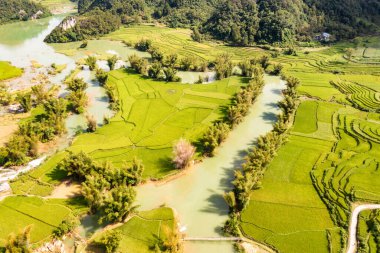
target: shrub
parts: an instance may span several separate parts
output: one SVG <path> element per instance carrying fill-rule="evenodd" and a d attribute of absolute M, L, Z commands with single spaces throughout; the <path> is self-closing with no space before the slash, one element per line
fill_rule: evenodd
<path fill-rule="evenodd" d="M 193 161 L 193 157 L 195 153 L 195 149 L 188 141 L 184 139 L 181 139 L 174 145 L 173 150 L 173 163 L 176 169 L 183 169 L 191 165 L 192 161 Z"/>
<path fill-rule="evenodd" d="M 121 233 L 118 231 L 109 231 L 105 233 L 105 235 L 101 238 L 101 242 L 105 248 L 107 253 L 111 253 L 116 252 L 116 250 L 119 246 L 121 239 Z"/>

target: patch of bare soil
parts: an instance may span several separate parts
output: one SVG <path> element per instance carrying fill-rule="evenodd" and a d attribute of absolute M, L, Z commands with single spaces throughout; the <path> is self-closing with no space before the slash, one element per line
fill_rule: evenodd
<path fill-rule="evenodd" d="M 66 199 L 75 197 L 81 194 L 81 186 L 80 184 L 69 181 L 65 181 L 62 183 L 54 189 L 52 193 L 48 198 L 55 198 Z"/>
<path fill-rule="evenodd" d="M 20 120 L 29 116 L 29 113 L 11 114 L 6 114 L 0 117 L 0 147 L 4 146 L 5 143 L 9 140 L 12 135 L 18 128 L 18 123 Z"/>

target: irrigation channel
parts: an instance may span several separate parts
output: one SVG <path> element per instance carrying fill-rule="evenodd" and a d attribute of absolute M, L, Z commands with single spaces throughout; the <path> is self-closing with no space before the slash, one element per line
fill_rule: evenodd
<path fill-rule="evenodd" d="M 181 227 L 188 238 L 222 238 L 221 228 L 228 217 L 228 208 L 223 198 L 223 193 L 230 190 L 233 177 L 234 170 L 242 164 L 247 151 L 255 142 L 258 137 L 270 131 L 279 111 L 277 104 L 282 98 L 281 93 L 286 84 L 277 77 L 265 76 L 266 85 L 245 120 L 233 130 L 225 143 L 219 148 L 215 157 L 206 159 L 176 178 L 160 183 L 149 183 L 138 188 L 138 203 L 141 210 L 150 210 L 164 204 L 175 209 L 181 223 Z M 9 61 L 14 65 L 24 69 L 23 77 L 8 82 L 13 90 L 25 88 L 40 73 L 45 73 L 52 63 L 68 65 L 61 73 L 54 76 L 49 76 L 51 83 L 61 85 L 62 96 L 65 91 L 62 82 L 69 73 L 76 68 L 76 60 L 85 56 L 79 49 L 72 49 L 77 53 L 70 57 L 56 52 L 53 47 L 44 43 L 43 39 L 65 16 L 61 15 L 45 19 L 11 24 L 2 26 L 0 30 L 0 61 Z M 111 113 L 108 108 L 108 100 L 105 95 L 105 91 L 93 78 L 93 74 L 85 67 L 78 75 L 88 83 L 89 87 L 86 91 L 90 99 L 87 112 L 95 117 L 99 123 L 103 120 L 103 116 Z M 185 252 L 192 253 L 230 253 L 234 252 L 232 241 L 185 241 Z M 98 54 L 113 53 L 117 53 L 124 59 L 132 53 L 142 54 L 132 49 L 127 47 L 120 42 L 98 40 L 89 42 L 89 50 Z M 67 144 L 76 131 L 85 125 L 84 115 L 70 115 L 67 120 L 68 136 Z M 199 73 L 181 73 L 182 77 L 190 82 L 199 80 Z M 204 73 L 209 77 L 209 81 L 213 81 L 213 73 Z M 34 67 L 33 60 L 42 66 L 38 68 Z M 0 168 L 0 180 L 3 175 Z M 105 65 L 99 62 L 100 66 Z"/>

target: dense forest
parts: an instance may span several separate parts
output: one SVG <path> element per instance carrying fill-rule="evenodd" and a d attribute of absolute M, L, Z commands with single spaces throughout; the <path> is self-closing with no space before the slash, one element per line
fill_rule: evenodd
<path fill-rule="evenodd" d="M 83 19 L 90 19 L 94 10 L 97 16 L 101 11 L 118 18 L 122 24 L 145 22 L 157 20 L 171 27 L 185 27 L 192 28 L 200 41 L 203 37 L 209 37 L 225 41 L 235 45 L 252 45 L 258 43 L 272 43 L 288 44 L 297 41 L 311 41 L 317 33 L 326 32 L 330 33 L 333 39 L 339 40 L 352 38 L 358 35 L 377 32 L 380 24 L 380 0 L 338 0 L 334 1 L 322 0 L 188 0 L 78 0 L 78 10 Z M 75 37 L 64 34 L 82 31 L 81 35 L 77 36 L 77 40 L 90 37 L 91 33 L 84 30 L 92 30 L 97 23 L 92 21 L 88 22 L 78 22 L 77 27 L 69 31 L 54 31 L 55 39 L 48 39 L 46 41 L 63 42 L 67 41 L 67 37 Z M 108 19 L 107 29 L 100 31 L 97 35 L 104 34 L 117 28 L 114 19 Z"/>
<path fill-rule="evenodd" d="M 50 12 L 46 8 L 39 4 L 29 0 L 0 0 L 0 25 L 14 20 L 28 20 L 32 18 L 41 18 L 49 16 Z"/>

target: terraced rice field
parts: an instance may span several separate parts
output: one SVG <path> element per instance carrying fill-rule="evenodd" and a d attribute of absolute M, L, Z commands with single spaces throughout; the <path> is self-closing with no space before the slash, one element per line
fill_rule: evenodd
<path fill-rule="evenodd" d="M 220 43 L 209 42 L 199 43 L 192 40 L 191 35 L 191 30 L 179 28 L 175 29 L 150 25 L 140 25 L 138 26 L 124 27 L 104 37 L 105 39 L 118 40 L 129 42 L 133 44 L 142 39 L 148 39 L 152 40 L 153 44 L 159 48 L 164 52 L 168 54 L 176 53 L 182 57 L 196 57 L 207 60 L 213 60 L 218 55 L 222 53 L 230 53 L 234 60 L 239 60 L 251 57 L 254 55 L 256 56 L 261 53 L 264 54 L 264 51 L 253 47 L 230 47 Z"/>
<path fill-rule="evenodd" d="M 267 170 L 261 188 L 253 192 L 249 206 L 242 214 L 241 218 L 243 231 L 248 236 L 272 246 L 281 252 L 341 252 L 345 247 L 345 236 L 353 202 L 380 202 L 380 174 L 378 169 L 380 165 L 380 114 L 374 112 L 380 109 L 377 98 L 378 91 L 353 82 L 339 82 L 330 89 L 339 88 L 334 91 L 335 99 L 340 98 L 341 104 L 333 102 L 324 102 L 316 100 L 306 100 L 301 103 L 297 111 L 293 129 L 288 143 L 281 147 L 276 157 Z M 373 237 L 367 233 L 365 243 L 374 248 Z M 338 89 L 345 94 L 337 95 Z M 321 93 L 317 90 L 317 94 L 311 93 L 313 97 Z M 359 109 L 347 106 L 352 104 Z M 364 234 L 363 227 L 360 233 Z"/>
<path fill-rule="evenodd" d="M 155 209 L 150 211 L 142 212 L 132 218 L 127 222 L 115 230 L 120 232 L 122 236 L 117 252 L 123 252 L 146 253 L 151 252 L 158 240 L 164 240 L 167 233 L 172 231 L 176 225 L 175 223 L 173 210 L 169 208 L 163 207 L 164 208 Z M 94 242 L 97 242 L 102 236 L 103 234 L 95 235 Z M 90 248 L 87 252 L 93 252 Z"/>
<path fill-rule="evenodd" d="M 32 226 L 31 235 L 31 241 L 33 244 L 37 244 L 42 241 L 48 239 L 51 235 L 53 230 L 74 210 L 84 210 L 86 209 L 80 201 L 74 199 L 70 200 L 52 199 L 47 200 L 37 197 L 32 197 L 17 196 L 13 197 L 9 197 L 0 202 L 0 249 L 1 251 L 1 246 L 4 246 L 5 241 L 10 233 L 19 231 L 30 225 Z"/>
<path fill-rule="evenodd" d="M 347 95 L 347 99 L 353 103 L 356 107 L 366 111 L 380 112 L 380 92 L 359 84 L 350 82 L 335 82 L 334 85 L 338 89 L 343 93 Z"/>

